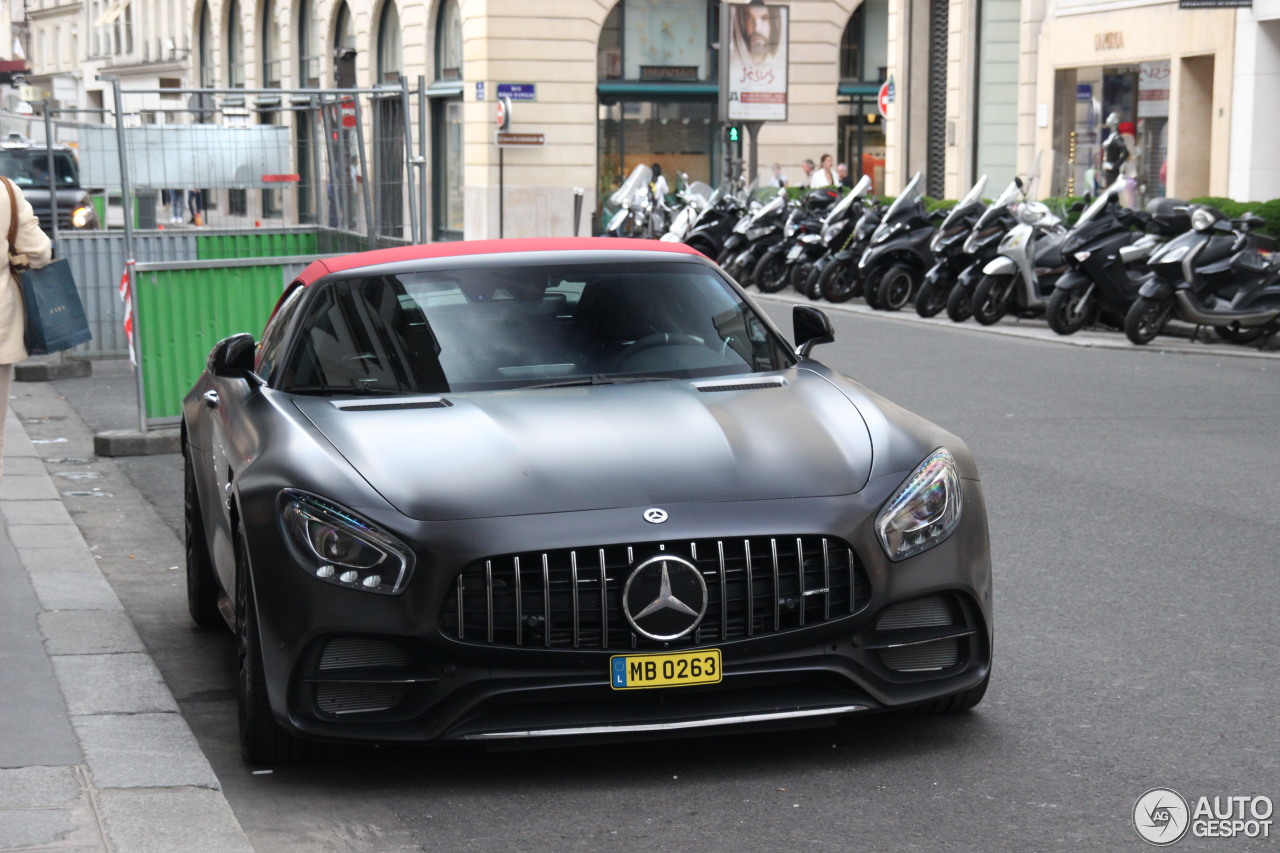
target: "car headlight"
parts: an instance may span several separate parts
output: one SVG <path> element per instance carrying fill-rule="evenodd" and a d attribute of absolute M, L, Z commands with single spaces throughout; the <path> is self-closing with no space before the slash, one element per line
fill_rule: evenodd
<path fill-rule="evenodd" d="M 343 507 L 314 495 L 294 490 L 284 490 L 280 497 L 280 518 L 289 546 L 295 557 L 313 577 L 338 586 L 389 595 L 399 594 L 406 587 L 413 565 L 413 554 L 403 543 Z"/>
<path fill-rule="evenodd" d="M 71 218 L 72 225 L 76 228 L 83 228 L 90 227 L 96 219 L 96 215 L 93 207 L 84 206 L 76 208 L 73 212 Z"/>
<path fill-rule="evenodd" d="M 882 508 L 876 519 L 876 532 L 889 559 L 896 562 L 926 551 L 943 541 L 957 526 L 961 509 L 960 479 L 954 458 L 946 449 L 939 448 L 928 456 Z"/>
<path fill-rule="evenodd" d="M 1191 216 L 1191 222 L 1192 228 L 1198 231 L 1202 231 L 1209 230 L 1213 226 L 1217 219 L 1213 213 L 1202 207 L 1197 207 L 1193 212 Z"/>

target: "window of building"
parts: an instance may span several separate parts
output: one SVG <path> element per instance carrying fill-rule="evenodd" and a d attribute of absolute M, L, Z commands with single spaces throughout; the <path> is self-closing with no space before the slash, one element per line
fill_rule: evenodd
<path fill-rule="evenodd" d="M 383 7 L 378 28 L 377 83 L 397 84 L 403 72 L 402 39 L 400 21 L 395 2 L 388 0 Z"/>
<path fill-rule="evenodd" d="M 462 18 L 457 0 L 446 0 L 441 4 L 436 32 L 436 77 L 431 90 L 437 94 L 432 104 L 433 138 L 433 219 L 435 240 L 462 239 L 464 230 L 463 103 L 462 99 L 463 57 Z"/>

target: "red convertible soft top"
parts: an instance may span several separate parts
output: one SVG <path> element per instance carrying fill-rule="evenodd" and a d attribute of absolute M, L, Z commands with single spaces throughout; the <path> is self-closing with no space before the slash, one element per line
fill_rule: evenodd
<path fill-rule="evenodd" d="M 314 261 L 303 270 L 297 280 L 307 285 L 328 274 L 384 264 L 451 257 L 504 253 L 530 252 L 603 251 L 640 251 L 700 255 L 697 251 L 681 243 L 640 239 L 592 237 L 569 237 L 565 238 L 523 238 L 443 242 L 370 251 Z"/>

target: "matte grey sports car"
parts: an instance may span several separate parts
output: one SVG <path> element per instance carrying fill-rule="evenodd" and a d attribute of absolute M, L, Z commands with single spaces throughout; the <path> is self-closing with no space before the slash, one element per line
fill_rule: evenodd
<path fill-rule="evenodd" d="M 891 708 L 946 712 L 976 706 L 987 687 L 992 650 L 991 577 L 985 505 L 976 467 L 963 442 L 811 358 L 811 348 L 832 339 L 826 315 L 808 305 L 794 308 L 795 349 L 720 268 L 681 244 L 607 238 L 454 243 L 378 251 L 315 262 L 285 291 L 259 342 L 244 333 L 219 342 L 183 407 L 190 614 L 202 627 L 227 622 L 238 635 L 240 732 L 245 760 L 267 764 L 290 759 L 299 738 L 388 742 L 651 736 L 684 729 L 796 724 Z"/>

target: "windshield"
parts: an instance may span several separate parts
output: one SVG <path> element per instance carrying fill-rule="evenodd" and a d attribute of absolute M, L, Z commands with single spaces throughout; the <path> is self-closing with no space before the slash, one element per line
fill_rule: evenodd
<path fill-rule="evenodd" d="M 1118 194 L 1121 181 L 1116 181 L 1101 192 L 1088 208 L 1084 211 L 1076 222 L 1075 227 L 1079 228 L 1094 219 Z"/>
<path fill-rule="evenodd" d="M 886 215 L 886 220 L 892 219 L 905 213 L 909 206 L 917 202 L 923 196 L 922 173 L 917 172 L 898 197 L 893 202 Z"/>
<path fill-rule="evenodd" d="M 636 193 L 644 191 L 652 178 L 652 171 L 649 166 L 641 164 L 636 166 L 623 184 L 609 197 L 614 204 L 621 205 L 633 199 Z"/>
<path fill-rule="evenodd" d="M 980 203 L 982 194 L 986 186 L 987 176 L 984 174 L 962 199 L 953 207 L 940 227 L 938 231 L 946 231 L 958 219 L 966 216 L 966 210 L 976 203 Z"/>
<path fill-rule="evenodd" d="M 1010 183 L 1000 195 L 982 215 L 975 225 L 975 230 L 980 230 L 998 219 L 1007 212 L 1007 208 L 1021 198 L 1021 189 L 1016 181 Z"/>
<path fill-rule="evenodd" d="M 281 388 L 299 393 L 421 394 L 553 385 L 583 385 L 717 376 L 774 371 L 794 363 L 789 348 L 720 276 L 702 263 L 659 262 L 446 269 L 329 283 L 315 294 L 279 377 Z"/>
<path fill-rule="evenodd" d="M 826 216 L 823 221 L 827 223 L 834 221 L 853 205 L 855 201 L 867 192 L 871 186 L 871 178 L 864 174 L 854 187 L 832 209 Z"/>
<path fill-rule="evenodd" d="M 49 187 L 48 166 L 48 150 L 41 148 L 24 149 L 0 149 L 0 174 L 8 177 L 21 187 Z M 79 188 L 79 179 L 77 166 L 74 156 L 68 151 L 53 151 L 53 158 L 57 187 Z"/>

